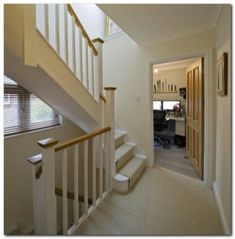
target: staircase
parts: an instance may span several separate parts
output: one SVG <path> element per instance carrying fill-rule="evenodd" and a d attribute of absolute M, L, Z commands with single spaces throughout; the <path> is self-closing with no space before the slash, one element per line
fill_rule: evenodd
<path fill-rule="evenodd" d="M 9 234 L 20 234 L 55 235 L 59 232 L 69 236 L 80 226 L 107 195 L 113 189 L 123 193 L 131 190 L 146 167 L 146 157 L 137 153 L 136 144 L 129 140 L 126 132 L 118 130 L 114 133 L 114 111 L 114 87 L 103 87 L 102 58 L 102 47 L 103 41 L 99 39 L 91 40 L 79 20 L 70 4 L 22 4 L 16 5 L 12 4 L 5 7 L 5 18 L 4 73 L 26 89 L 39 97 L 75 124 L 88 133 L 65 142 L 60 142 L 52 137 L 37 142 L 42 152 L 27 159 L 31 166 L 34 224 L 22 229 L 15 223 L 11 224 L 7 230 Z M 55 168 L 55 161 L 60 163 L 61 170 L 58 175 L 61 179 L 62 185 L 58 188 L 55 181 L 55 174 L 58 173 Z M 71 223 L 69 216 L 69 200 L 73 200 L 73 219 Z M 62 211 L 62 227 L 58 229 L 57 217 Z M 60 196 L 62 200 L 62 205 L 59 211 L 56 196 Z"/>
<path fill-rule="evenodd" d="M 142 155 L 136 154 L 136 144 L 132 142 L 126 142 L 126 139 L 127 133 L 123 131 L 117 131 L 116 129 L 115 134 L 115 161 L 116 173 L 113 180 L 114 184 L 113 186 L 116 191 L 124 193 L 130 191 L 133 187 L 136 182 L 140 177 L 146 166 L 146 157 Z"/>

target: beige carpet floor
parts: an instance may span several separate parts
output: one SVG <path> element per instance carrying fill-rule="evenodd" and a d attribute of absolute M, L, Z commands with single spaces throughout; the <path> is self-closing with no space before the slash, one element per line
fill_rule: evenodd
<path fill-rule="evenodd" d="M 222 232 L 212 191 L 204 187 L 202 181 L 159 167 L 158 168 L 146 169 L 144 173 L 132 191 L 124 195 L 112 191 L 85 222 L 80 227 L 75 234 L 79 235 L 209 235 L 220 235 Z"/>

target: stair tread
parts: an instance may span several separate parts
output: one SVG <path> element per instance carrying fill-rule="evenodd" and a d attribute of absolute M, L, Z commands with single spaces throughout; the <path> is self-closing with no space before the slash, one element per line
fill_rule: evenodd
<path fill-rule="evenodd" d="M 144 163 L 145 159 L 143 158 L 137 157 L 139 156 L 136 156 L 132 157 L 129 161 L 119 172 L 121 174 L 130 178 L 132 177 L 132 176 L 137 170 L 141 165 L 142 164 Z"/>
<path fill-rule="evenodd" d="M 122 131 L 117 131 L 116 129 L 115 134 L 115 140 L 116 140 L 121 137 L 126 135 L 126 132 Z"/>
<path fill-rule="evenodd" d="M 124 144 L 122 145 L 115 150 L 115 162 L 119 160 L 121 158 L 130 150 L 135 146 L 131 144 Z"/>

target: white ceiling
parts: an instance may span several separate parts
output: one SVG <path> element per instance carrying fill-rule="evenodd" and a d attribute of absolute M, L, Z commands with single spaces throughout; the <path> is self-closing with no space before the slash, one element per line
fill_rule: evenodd
<path fill-rule="evenodd" d="M 184 36 L 215 28 L 222 4 L 99 4 L 98 6 L 111 18 L 134 40 L 140 45 L 144 46 L 174 39 Z"/>

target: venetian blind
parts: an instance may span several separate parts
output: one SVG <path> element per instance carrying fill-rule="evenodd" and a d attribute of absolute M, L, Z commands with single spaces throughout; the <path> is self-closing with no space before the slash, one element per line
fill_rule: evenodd
<path fill-rule="evenodd" d="M 59 124 L 59 117 L 58 113 L 46 104 L 39 98 L 22 87 L 12 80 L 4 76 L 4 134 L 5 136 L 29 131 L 54 126 Z"/>

